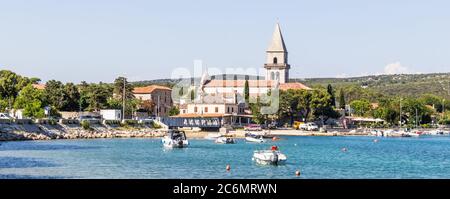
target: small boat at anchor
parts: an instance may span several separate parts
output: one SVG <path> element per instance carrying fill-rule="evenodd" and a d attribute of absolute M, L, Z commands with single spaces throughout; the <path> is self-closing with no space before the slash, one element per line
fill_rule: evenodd
<path fill-rule="evenodd" d="M 236 140 L 230 137 L 218 137 L 215 141 L 215 143 L 222 144 L 235 144 L 236 142 Z"/>
<path fill-rule="evenodd" d="M 260 150 L 254 151 L 254 153 L 252 159 L 254 161 L 259 164 L 268 165 L 278 165 L 283 164 L 286 162 L 287 158 L 287 156 L 279 151 L 277 146 L 272 146 L 270 150 Z"/>
<path fill-rule="evenodd" d="M 245 140 L 249 142 L 263 143 L 266 142 L 263 137 L 262 135 L 256 135 L 248 133 L 245 136 Z"/>
<path fill-rule="evenodd" d="M 162 138 L 162 142 L 164 147 L 169 148 L 186 148 L 189 144 L 188 140 L 187 140 L 185 132 L 177 130 L 169 129 L 167 135 Z"/>

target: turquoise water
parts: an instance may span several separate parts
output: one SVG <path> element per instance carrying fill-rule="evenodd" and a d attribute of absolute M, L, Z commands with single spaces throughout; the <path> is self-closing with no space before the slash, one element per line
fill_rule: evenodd
<path fill-rule="evenodd" d="M 0 142 L 0 178 L 298 178 L 294 175 L 296 170 L 301 170 L 301 178 L 450 178 L 450 137 L 392 138 L 376 138 L 380 142 L 374 143 L 374 137 L 282 137 L 283 139 L 275 142 L 269 141 L 263 144 L 247 143 L 243 140 L 238 140 L 238 144 L 230 145 L 215 144 L 212 140 L 190 139 L 190 148 L 182 149 L 163 150 L 160 139 L 110 139 L 76 140 L 28 141 L 14 142 Z M 256 165 L 251 159 L 254 149 L 266 149 L 275 144 L 279 146 L 280 150 L 288 156 L 287 164 L 282 166 L 264 166 Z M 225 170 L 227 164 L 231 165 L 230 173 Z M 341 152 L 343 147 L 349 148 L 347 152 Z"/>

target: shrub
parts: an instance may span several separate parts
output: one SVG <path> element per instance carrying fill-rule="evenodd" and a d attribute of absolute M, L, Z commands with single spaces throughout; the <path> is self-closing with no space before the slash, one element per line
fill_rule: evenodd
<path fill-rule="evenodd" d="M 153 121 L 152 120 L 151 126 L 156 129 L 158 129 L 162 127 L 160 125 Z"/>
<path fill-rule="evenodd" d="M 126 125 L 132 126 L 137 125 L 138 122 L 135 120 L 126 120 L 124 121 Z"/>
<path fill-rule="evenodd" d="M 91 129 L 89 121 L 85 120 L 84 119 L 81 123 L 82 128 L 86 130 L 90 130 Z"/>

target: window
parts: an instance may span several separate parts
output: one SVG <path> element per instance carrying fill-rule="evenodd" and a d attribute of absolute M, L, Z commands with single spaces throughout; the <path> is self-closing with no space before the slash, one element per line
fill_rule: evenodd
<path fill-rule="evenodd" d="M 208 111 L 208 107 L 205 107 L 205 113 L 209 112 Z"/>
<path fill-rule="evenodd" d="M 218 107 L 215 107 L 215 112 L 218 113 Z"/>
<path fill-rule="evenodd" d="M 275 75 L 274 72 L 271 72 L 271 78 L 269 79 L 274 80 L 275 79 Z"/>
<path fill-rule="evenodd" d="M 231 107 L 231 112 L 234 112 L 234 107 Z"/>
<path fill-rule="evenodd" d="M 277 64 L 277 57 L 274 57 L 273 59 L 273 63 L 276 64 Z"/>
<path fill-rule="evenodd" d="M 194 111 L 195 113 L 199 110 L 198 109 L 197 107 L 194 107 Z"/>
<path fill-rule="evenodd" d="M 276 72 L 276 80 L 280 80 L 280 73 L 278 72 Z"/>

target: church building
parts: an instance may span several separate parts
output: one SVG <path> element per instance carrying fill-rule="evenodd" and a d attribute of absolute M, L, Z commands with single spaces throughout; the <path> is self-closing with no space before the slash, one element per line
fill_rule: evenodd
<path fill-rule="evenodd" d="M 265 79 L 210 79 L 208 75 L 204 74 L 200 81 L 200 87 L 198 90 L 198 96 L 193 102 L 185 103 L 180 103 L 180 114 L 176 117 L 221 117 L 225 121 L 236 124 L 249 123 L 251 118 L 251 113 L 246 110 L 244 95 L 246 82 L 248 81 L 249 95 L 252 98 L 268 94 L 269 91 L 276 89 L 282 90 L 295 89 L 313 90 L 299 82 L 289 82 L 289 74 L 290 66 L 288 62 L 288 53 L 281 30 L 280 26 L 277 22 L 269 46 L 266 51 L 266 60 L 264 65 L 265 71 Z"/>

